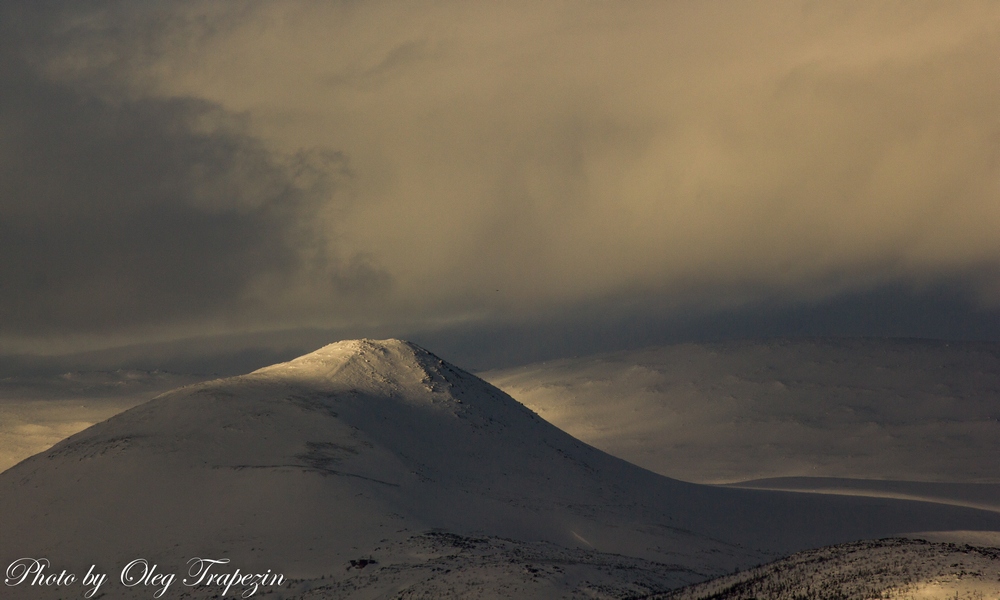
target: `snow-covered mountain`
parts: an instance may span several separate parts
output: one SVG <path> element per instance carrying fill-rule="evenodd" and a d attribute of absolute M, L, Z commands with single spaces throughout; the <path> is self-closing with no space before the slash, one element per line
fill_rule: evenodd
<path fill-rule="evenodd" d="M 852 540 L 928 530 L 1000 530 L 1000 514 L 907 501 L 719 488 L 668 479 L 596 450 L 556 428 L 493 386 L 408 342 L 359 340 L 336 343 L 297 359 L 243 376 L 186 386 L 99 423 L 0 474 L 0 567 L 23 557 L 45 557 L 53 567 L 83 573 L 92 564 L 113 575 L 132 559 L 145 558 L 165 572 L 182 573 L 189 557 L 228 558 L 245 572 L 279 572 L 290 579 L 286 597 L 384 597 L 403 592 L 438 597 L 568 597 L 580 593 L 613 597 L 666 590 L 802 549 Z M 103 591 L 135 598 L 134 590 L 111 581 Z M 18 586 L 8 590 L 36 598 L 40 589 Z"/>

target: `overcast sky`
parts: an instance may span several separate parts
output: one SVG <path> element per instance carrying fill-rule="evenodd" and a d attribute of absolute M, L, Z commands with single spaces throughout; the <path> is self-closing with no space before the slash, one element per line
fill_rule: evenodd
<path fill-rule="evenodd" d="M 454 352 L 497 335 L 551 350 L 614 347 L 684 338 L 784 335 L 881 335 L 1000 340 L 1000 4 L 993 2 L 575 2 L 3 2 L 0 19 L 0 353 L 59 352 L 218 335 L 302 331 L 435 339 Z"/>

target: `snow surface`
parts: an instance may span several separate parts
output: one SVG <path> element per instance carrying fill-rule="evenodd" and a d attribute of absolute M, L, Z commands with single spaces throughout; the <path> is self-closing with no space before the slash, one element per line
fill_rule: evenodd
<path fill-rule="evenodd" d="M 541 363 L 479 374 L 573 436 L 608 452 L 666 476 L 703 483 L 726 483 L 774 477 L 827 477 L 961 483 L 1000 483 L 1000 348 L 999 344 L 873 339 L 820 339 L 677 345 Z"/>
<path fill-rule="evenodd" d="M 1000 514 L 908 501 L 722 488 L 680 482 L 646 471 L 579 442 L 492 386 L 415 345 L 397 340 L 355 340 L 330 345 L 306 356 L 243 376 L 192 385 L 163 395 L 91 427 L 0 474 L 0 566 L 24 556 L 47 557 L 55 567 L 84 570 L 92 563 L 111 573 L 136 556 L 155 561 L 164 571 L 178 573 L 188 557 L 227 557 L 245 570 L 276 570 L 291 579 L 288 593 L 306 597 L 394 597 L 407 589 L 420 597 L 571 597 L 604 588 L 608 597 L 653 593 L 745 567 L 798 550 L 840 542 L 920 531 L 1000 531 Z M 16 596 L 39 598 L 37 589 L 10 588 Z M 441 544 L 466 548 L 465 557 Z M 374 562 L 360 570 L 351 568 L 361 560 Z"/>

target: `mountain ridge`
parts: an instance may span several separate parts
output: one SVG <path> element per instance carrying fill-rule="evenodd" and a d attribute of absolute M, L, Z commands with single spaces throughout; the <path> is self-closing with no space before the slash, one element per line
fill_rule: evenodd
<path fill-rule="evenodd" d="M 108 569 L 136 556 L 147 556 L 177 570 L 189 556 L 224 556 L 249 567 L 268 568 L 305 581 L 331 577 L 342 586 L 362 585 L 350 561 L 376 560 L 378 572 L 415 573 L 423 567 L 421 536 L 433 531 L 487 542 L 484 553 L 505 558 L 481 563 L 496 578 L 500 563 L 524 560 L 526 543 L 565 548 L 579 558 L 594 552 L 643 560 L 628 567 L 657 574 L 655 586 L 676 587 L 794 551 L 825 544 L 924 529 L 1000 529 L 1000 515 L 912 502 L 717 488 L 668 479 L 601 452 L 566 434 L 493 386 L 409 342 L 360 340 L 329 345 L 302 357 L 241 376 L 196 384 L 171 391 L 77 434 L 0 475 L 0 563 L 21 556 L 44 556 L 62 563 L 99 563 Z M 590 580 L 552 571 L 545 581 L 568 593 Z M 627 573 L 601 575 L 627 588 Z M 582 571 L 611 563 L 601 558 Z"/>

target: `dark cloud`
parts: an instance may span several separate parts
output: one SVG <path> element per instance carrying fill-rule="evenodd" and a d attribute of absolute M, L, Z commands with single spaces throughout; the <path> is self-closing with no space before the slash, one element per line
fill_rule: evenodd
<path fill-rule="evenodd" d="M 683 342 L 709 342 L 766 338 L 825 338 L 850 337 L 913 338 L 994 342 L 1000 339 L 1000 311 L 971 303 L 965 282 L 959 280 L 918 289 L 902 285 L 881 286 L 871 290 L 811 301 L 790 303 L 774 299 L 720 311 L 690 306 L 682 311 L 655 305 L 655 297 L 639 303 L 634 297 L 583 304 L 526 319 L 511 315 L 420 328 L 407 324 L 360 325 L 343 328 L 312 328 L 192 338 L 166 343 L 147 343 L 62 356 L 0 356 L 0 377 L 29 374 L 54 375 L 70 371 L 128 368 L 231 376 L 290 359 L 339 340 L 362 337 L 410 339 L 465 368 L 475 370 L 495 369 L 565 357 Z"/>
<path fill-rule="evenodd" d="M 430 331 L 409 331 L 402 334 L 469 369 L 485 370 L 573 356 L 667 344 L 770 338 L 827 338 L 846 337 L 915 338 L 974 341 L 1000 341 L 1000 309 L 981 306 L 970 299 L 967 283 L 959 279 L 918 288 L 899 284 L 879 286 L 872 289 L 805 301 L 790 302 L 777 297 L 719 310 L 708 307 L 688 306 L 680 309 L 657 306 L 655 297 L 639 301 L 631 297 L 585 304 L 525 320 L 498 320 L 457 325 Z"/>
<path fill-rule="evenodd" d="M 10 35 L 2 46 L 0 82 L 0 240 L 0 337 L 51 337 L 143 331 L 221 322 L 242 326 L 283 298 L 295 307 L 288 291 L 307 282 L 319 296 L 343 289 L 355 294 L 386 287 L 389 277 L 363 256 L 332 262 L 328 248 L 331 242 L 314 227 L 318 212 L 328 209 L 338 185 L 349 176 L 346 159 L 341 153 L 316 148 L 285 155 L 268 149 L 247 131 L 246 118 L 209 101 L 187 97 L 104 98 L 80 84 L 54 81 L 25 57 L 31 52 L 11 44 L 18 36 Z M 5 21 L 23 37 L 31 13 Z"/>
<path fill-rule="evenodd" d="M 226 115 L 207 102 L 186 99 L 129 101 L 113 105 L 40 80 L 25 69 L 5 73 L 1 85 L 10 92 L 0 98 L 4 142 L 0 162 L 0 266 L 0 321 L 8 334 L 90 331 L 171 321 L 180 316 L 205 317 L 244 302 L 258 274 L 296 272 L 300 267 L 297 245 L 303 241 L 299 224 L 312 209 L 312 191 L 298 188 L 292 171 L 248 136 L 226 125 Z"/>
<path fill-rule="evenodd" d="M 0 349 L 49 351 L 219 335 L 240 347 L 239 335 L 307 329 L 329 335 L 407 336 L 460 349 L 498 339 L 492 360 L 507 360 L 518 342 L 526 355 L 684 339 L 762 335 L 890 335 L 974 338 L 1000 336 L 988 323 L 1000 301 L 1000 203 L 1000 128 L 996 120 L 1000 10 L 995 3 L 970 1 L 944 9 L 934 3 L 591 3 L 125 2 L 8 2 L 0 12 Z"/>

